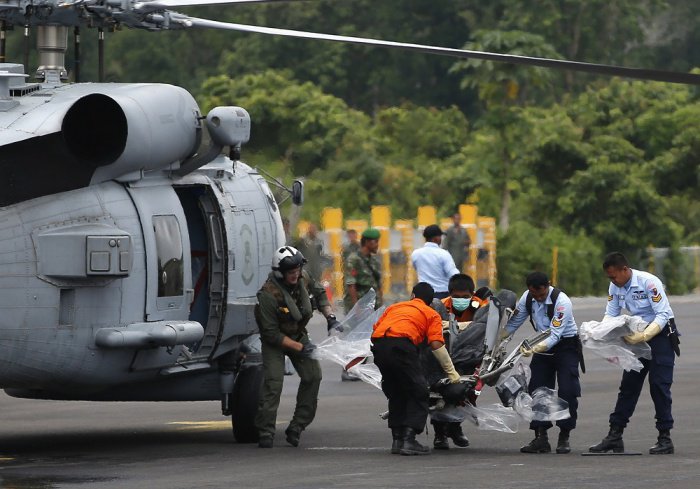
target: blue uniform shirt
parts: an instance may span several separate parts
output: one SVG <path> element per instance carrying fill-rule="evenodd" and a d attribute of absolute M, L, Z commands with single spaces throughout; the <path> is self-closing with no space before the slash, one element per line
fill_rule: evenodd
<path fill-rule="evenodd" d="M 619 316 L 624 308 L 632 315 L 641 317 L 648 322 L 655 322 L 663 328 L 674 315 L 664 289 L 663 284 L 659 278 L 652 274 L 647 272 L 632 269 L 631 279 L 621 288 L 610 282 L 608 300 L 605 314 L 612 317 Z"/>
<path fill-rule="evenodd" d="M 538 332 L 542 332 L 550 330 L 550 335 L 545 341 L 549 350 L 555 345 L 564 337 L 572 337 L 578 334 L 578 329 L 573 314 L 572 303 L 568 296 L 562 291 L 558 295 L 554 309 L 554 314 L 551 321 L 547 315 L 548 304 L 552 304 L 551 295 L 553 289 L 550 285 L 548 294 L 544 303 L 540 303 L 532 298 L 532 318 Z M 529 316 L 526 307 L 526 301 L 529 291 L 525 291 L 519 300 L 516 307 L 516 312 L 509 320 L 505 327 L 508 332 L 512 334 L 520 327 Z"/>
<path fill-rule="evenodd" d="M 411 258 L 412 264 L 418 275 L 419 282 L 426 282 L 431 285 L 436 293 L 448 291 L 448 280 L 454 275 L 461 272 L 456 268 L 453 258 L 447 250 L 440 248 L 435 242 L 427 242 L 424 246 L 413 251 Z"/>

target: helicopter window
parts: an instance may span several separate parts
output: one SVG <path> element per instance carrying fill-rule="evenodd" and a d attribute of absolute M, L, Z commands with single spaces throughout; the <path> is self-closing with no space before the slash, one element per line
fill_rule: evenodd
<path fill-rule="evenodd" d="M 184 276 L 182 242 L 179 224 L 175 215 L 165 215 L 163 216 L 153 216 L 153 225 L 154 229 L 158 260 L 158 297 L 179 296 L 183 295 L 183 274 Z"/>

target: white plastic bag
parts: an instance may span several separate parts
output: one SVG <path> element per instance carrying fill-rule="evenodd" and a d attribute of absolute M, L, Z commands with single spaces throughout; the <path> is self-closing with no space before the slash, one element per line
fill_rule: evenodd
<path fill-rule="evenodd" d="M 640 317 L 625 315 L 607 318 L 602 321 L 589 321 L 582 324 L 580 330 L 580 335 L 583 346 L 615 365 L 619 366 L 625 370 L 640 370 L 644 367 L 638 358 L 651 359 L 651 348 L 644 342 L 632 345 L 626 343 L 622 337 L 633 332 L 640 332 L 644 330 L 648 323 Z"/>

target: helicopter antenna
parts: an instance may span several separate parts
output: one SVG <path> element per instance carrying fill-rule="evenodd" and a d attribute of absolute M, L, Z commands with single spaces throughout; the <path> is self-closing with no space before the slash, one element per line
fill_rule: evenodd
<path fill-rule="evenodd" d="M 74 29 L 74 79 L 76 83 L 80 82 L 80 62 L 81 64 L 80 55 L 80 41 L 81 43 L 80 34 L 80 27 L 76 26 Z"/>
<path fill-rule="evenodd" d="M 0 63 L 4 63 L 6 59 L 6 24 L 4 20 L 0 20 Z"/>
<path fill-rule="evenodd" d="M 100 83 L 104 82 L 104 40 L 105 42 L 104 30 L 101 26 L 98 29 L 98 80 Z"/>
<path fill-rule="evenodd" d="M 24 50 L 23 54 L 23 58 L 25 69 L 26 70 L 29 65 L 29 52 L 30 48 L 29 43 L 29 33 L 30 35 L 29 27 L 28 23 L 24 25 L 24 36 L 23 40 L 24 42 L 23 46 Z"/>

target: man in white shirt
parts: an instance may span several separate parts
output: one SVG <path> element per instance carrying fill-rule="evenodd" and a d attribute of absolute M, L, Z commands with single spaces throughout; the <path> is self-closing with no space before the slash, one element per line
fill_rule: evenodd
<path fill-rule="evenodd" d="M 445 298 L 449 295 L 448 288 L 448 284 L 450 277 L 461 272 L 456 267 L 453 258 L 447 250 L 441 248 L 442 237 L 444 233 L 438 225 L 433 224 L 426 227 L 422 233 L 426 241 L 425 245 L 421 248 L 414 250 L 411 256 L 412 264 L 418 275 L 418 282 L 426 282 L 432 286 L 435 291 L 435 298 L 441 299 Z"/>

